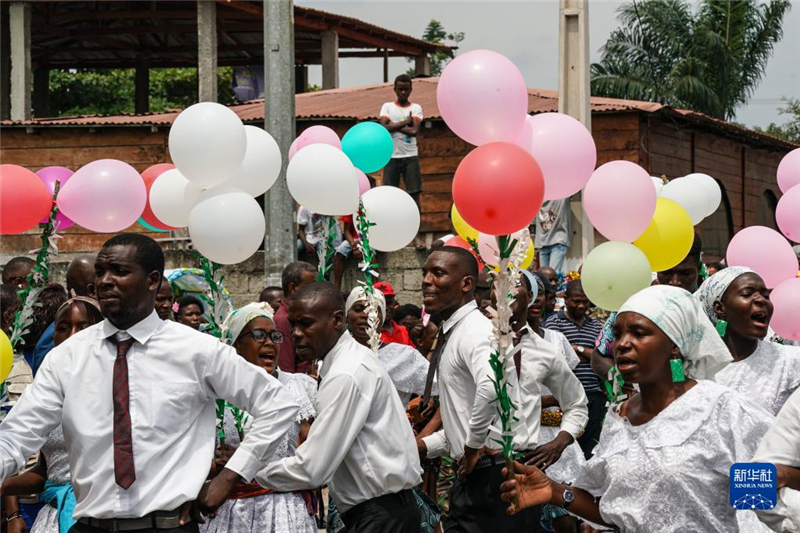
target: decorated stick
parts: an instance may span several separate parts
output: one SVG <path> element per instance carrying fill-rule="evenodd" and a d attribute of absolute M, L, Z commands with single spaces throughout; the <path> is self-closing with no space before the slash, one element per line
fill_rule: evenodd
<path fill-rule="evenodd" d="M 318 251 L 318 255 L 319 263 L 316 281 L 327 281 L 332 268 L 335 252 L 334 243 L 336 239 L 336 221 L 335 217 L 327 216 L 328 229 L 326 238 L 322 249 Z"/>
<path fill-rule="evenodd" d="M 369 241 L 369 228 L 375 225 L 367 219 L 363 203 L 360 198 L 359 206 L 355 221 L 357 232 L 359 236 L 359 241 L 358 245 L 362 253 L 363 257 L 359 267 L 364 274 L 364 280 L 359 282 L 364 288 L 367 295 L 368 330 L 370 346 L 374 353 L 378 353 L 380 342 L 380 325 L 378 315 L 378 308 L 375 302 L 374 297 L 373 277 L 380 277 L 376 270 L 379 265 L 374 262 L 375 256 L 375 252 L 371 247 Z"/>

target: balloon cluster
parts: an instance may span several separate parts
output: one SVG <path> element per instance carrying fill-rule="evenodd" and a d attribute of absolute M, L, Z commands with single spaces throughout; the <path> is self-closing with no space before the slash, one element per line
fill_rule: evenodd
<path fill-rule="evenodd" d="M 420 222 L 420 214 L 415 202 L 404 190 L 394 187 L 382 186 L 371 189 L 366 173 L 378 171 L 388 163 L 393 153 L 393 142 L 390 134 L 382 125 L 372 122 L 362 122 L 350 128 L 340 140 L 336 132 L 325 126 L 313 126 L 303 131 L 292 144 L 289 151 L 289 163 L 287 171 L 287 183 L 290 193 L 298 203 L 314 213 L 329 216 L 356 215 L 361 197 L 367 219 L 374 225 L 370 227 L 370 245 L 376 250 L 388 252 L 397 250 L 408 245 L 418 233 Z"/>

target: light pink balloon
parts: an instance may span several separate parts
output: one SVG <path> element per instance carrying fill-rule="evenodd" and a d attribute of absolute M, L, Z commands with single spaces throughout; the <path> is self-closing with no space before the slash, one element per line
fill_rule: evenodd
<path fill-rule="evenodd" d="M 533 116 L 529 116 L 516 143 L 530 153 L 536 159 L 542 171 L 546 185 L 544 199 L 549 200 L 563 199 L 573 195 L 584 187 L 594 171 L 597 158 L 597 150 L 591 134 L 581 122 L 567 115 L 559 113 L 543 113 Z"/>
<path fill-rule="evenodd" d="M 359 192 L 359 196 L 362 196 L 363 194 L 371 189 L 371 186 L 368 178 L 364 172 L 359 169 L 354 167 L 358 178 Z"/>
<path fill-rule="evenodd" d="M 762 226 L 752 226 L 743 229 L 734 235 L 727 248 L 726 257 L 728 266 L 746 266 L 752 269 L 762 277 L 767 287 L 774 288 L 785 280 L 796 277 L 798 270 L 798 260 L 789 242 L 778 232 L 770 228 Z"/>
<path fill-rule="evenodd" d="M 800 243 L 800 184 L 788 189 L 778 202 L 775 215 L 777 224 L 783 235 L 792 241 Z"/>
<path fill-rule="evenodd" d="M 298 147 L 299 138 L 296 138 L 291 144 L 288 153 L 288 161 L 292 161 L 291 160 L 297 152 L 298 151 Z"/>
<path fill-rule="evenodd" d="M 794 340 L 800 340 L 800 278 L 793 278 L 784 281 L 774 288 L 770 295 L 770 299 L 774 305 L 774 310 L 770 325 L 776 333 L 785 339 Z"/>
<path fill-rule="evenodd" d="M 147 194 L 143 179 L 133 167 L 121 161 L 110 159 L 102 159 L 90 163 L 79 169 L 61 189 L 57 202 L 60 210 L 78 225 L 93 231 L 103 233 L 112 233 L 122 231 L 136 222 L 144 210 L 146 204 Z"/>
<path fill-rule="evenodd" d="M 437 104 L 442 117 L 449 128 L 462 139 L 477 146 L 496 141 L 514 142 L 518 137 L 526 119 L 528 107 L 528 94 L 524 79 L 518 68 L 505 56 L 489 50 L 475 50 L 460 55 L 448 64 L 439 79 L 437 90 Z"/>
<path fill-rule="evenodd" d="M 45 185 L 51 195 L 55 193 L 55 185 L 56 181 L 60 181 L 60 190 L 64 186 L 74 173 L 70 169 L 59 166 L 50 166 L 40 169 L 35 173 Z M 74 222 L 67 217 L 59 210 L 56 219 L 56 225 L 58 231 L 64 230 L 74 225 Z M 41 223 L 47 223 L 49 220 L 49 216 L 42 219 Z"/>
<path fill-rule="evenodd" d="M 787 154 L 781 161 L 777 170 L 777 180 L 780 190 L 785 193 L 793 187 L 800 184 L 800 148 L 796 148 Z"/>
<path fill-rule="evenodd" d="M 631 243 L 643 233 L 650 223 L 655 212 L 657 196 L 650 174 L 637 164 L 627 161 L 612 161 L 601 166 L 592 174 L 584 190 L 584 208 L 594 227 L 609 240 Z"/>
<path fill-rule="evenodd" d="M 319 125 L 308 127 L 296 139 L 297 145 L 295 153 L 309 145 L 314 144 L 327 144 L 341 150 L 341 141 L 338 135 L 330 128 Z"/>
<path fill-rule="evenodd" d="M 478 239 L 478 248 L 481 258 L 486 264 L 493 265 L 499 265 L 499 248 L 496 236 L 480 233 Z M 524 230 L 521 230 L 511 235 L 512 240 L 520 238 Z M 518 243 L 517 248 L 521 245 Z M 526 243 L 526 251 L 528 245 Z"/>

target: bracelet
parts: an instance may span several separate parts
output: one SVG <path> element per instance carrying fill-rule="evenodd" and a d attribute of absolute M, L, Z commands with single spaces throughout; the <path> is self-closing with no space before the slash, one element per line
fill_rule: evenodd
<path fill-rule="evenodd" d="M 9 516 L 5 518 L 6 523 L 8 523 L 15 519 L 22 519 L 24 518 L 20 512 L 16 511 Z"/>

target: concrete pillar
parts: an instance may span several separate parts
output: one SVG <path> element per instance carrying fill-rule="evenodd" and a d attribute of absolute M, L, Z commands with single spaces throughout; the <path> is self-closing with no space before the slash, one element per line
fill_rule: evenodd
<path fill-rule="evenodd" d="M 295 94 L 301 94 L 307 92 L 308 88 L 308 65 L 295 65 Z"/>
<path fill-rule="evenodd" d="M 150 70 L 150 65 L 149 58 L 142 58 L 137 64 L 135 72 L 135 113 L 140 114 L 149 112 L 149 92 Z"/>
<path fill-rule="evenodd" d="M 197 0 L 197 8 L 198 28 L 197 32 L 198 48 L 198 95 L 199 101 L 206 101 L 217 102 L 217 37 L 216 14 L 216 3 L 212 0 Z"/>
<path fill-rule="evenodd" d="M 11 77 L 10 90 L 10 116 L 12 120 L 29 120 L 31 116 L 31 65 L 30 42 L 31 6 L 24 2 L 15 2 L 10 5 L 9 12 Z"/>
<path fill-rule="evenodd" d="M 5 120 L 10 119 L 10 88 L 11 84 L 10 69 L 11 60 L 10 49 L 9 20 L 6 11 L 0 17 L 0 120 Z"/>
<path fill-rule="evenodd" d="M 277 142 L 282 154 L 286 155 L 295 135 L 295 62 L 293 8 L 293 0 L 264 0 L 264 52 L 265 92 L 265 128 Z M 266 285 L 280 285 L 282 270 L 286 264 L 297 259 L 295 217 L 295 203 L 288 190 L 285 174 L 288 161 L 284 158 L 280 179 L 265 195 L 265 213 L 267 230 L 265 238 L 265 269 Z"/>
<path fill-rule="evenodd" d="M 338 34 L 334 31 L 321 31 L 321 52 L 322 74 L 322 89 L 335 89 L 339 87 L 339 60 L 338 55 L 339 45 Z"/>
<path fill-rule="evenodd" d="M 51 116 L 49 107 L 49 79 L 50 69 L 45 67 L 39 67 L 33 70 L 33 116 L 38 118 Z"/>
<path fill-rule="evenodd" d="M 429 56 L 426 55 L 422 56 L 415 56 L 415 76 L 427 77 L 431 75 L 431 65 Z"/>
<path fill-rule="evenodd" d="M 583 123 L 591 132 L 589 29 L 589 0 L 560 0 L 559 47 L 559 100 L 558 111 L 569 115 Z M 576 212 L 576 216 L 580 222 L 581 230 L 580 256 L 584 258 L 594 247 L 595 236 L 593 227 L 582 207 L 582 201 L 581 206 Z"/>
<path fill-rule="evenodd" d="M 389 59 L 388 48 L 383 48 L 383 82 L 386 83 L 389 81 Z"/>

